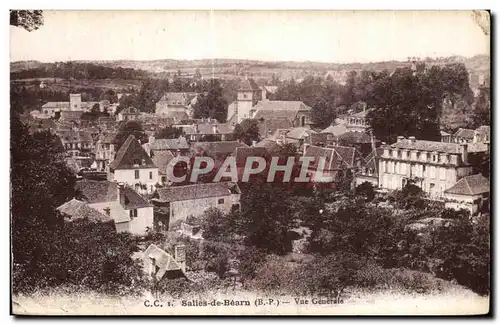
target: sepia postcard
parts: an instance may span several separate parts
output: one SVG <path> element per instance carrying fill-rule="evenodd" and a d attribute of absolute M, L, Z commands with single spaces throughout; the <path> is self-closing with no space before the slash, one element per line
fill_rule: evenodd
<path fill-rule="evenodd" d="M 430 11 L 142 10 L 10 10 L 10 63 L 11 315 L 332 315 L 485 315 L 490 313 L 490 190 L 491 102 L 490 13 L 486 11 Z"/>

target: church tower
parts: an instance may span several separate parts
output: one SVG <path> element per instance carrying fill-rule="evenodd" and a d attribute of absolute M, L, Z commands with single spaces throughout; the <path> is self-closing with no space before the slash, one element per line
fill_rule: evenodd
<path fill-rule="evenodd" d="M 236 111 L 237 117 L 237 123 L 241 123 L 244 119 L 253 118 L 254 113 L 253 106 L 255 106 L 260 99 L 258 95 L 261 94 L 261 90 L 252 79 L 245 78 L 245 79 L 240 85 L 237 95 Z"/>

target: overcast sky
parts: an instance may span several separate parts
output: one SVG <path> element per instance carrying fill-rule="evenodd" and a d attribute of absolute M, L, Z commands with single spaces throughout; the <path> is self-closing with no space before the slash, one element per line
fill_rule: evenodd
<path fill-rule="evenodd" d="M 314 61 L 342 63 L 393 60 L 405 60 L 409 56 L 430 57 L 457 55 L 470 56 L 489 53 L 489 38 L 473 20 L 469 11 L 412 12 L 408 11 L 391 12 L 385 11 L 226 11 L 44 11 L 44 25 L 38 31 L 28 32 L 21 28 L 11 27 L 11 61 L 36 60 L 46 62 L 75 60 L 105 60 L 132 59 L 136 60 L 226 58 L 278 61 Z"/>

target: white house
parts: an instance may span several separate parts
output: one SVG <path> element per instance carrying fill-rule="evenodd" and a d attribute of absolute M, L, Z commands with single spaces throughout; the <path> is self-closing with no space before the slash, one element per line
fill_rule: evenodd
<path fill-rule="evenodd" d="M 123 184 L 117 184 L 117 182 L 84 180 L 76 183 L 76 188 L 81 196 L 80 200 L 73 199 L 57 209 L 72 219 L 87 217 L 92 220 L 100 219 L 100 222 L 107 222 L 110 218 L 114 223 L 117 232 L 123 232 L 127 231 L 136 235 L 144 235 L 147 229 L 153 227 L 153 205 L 151 204 L 132 189 Z"/>
<path fill-rule="evenodd" d="M 158 168 L 140 144 L 131 134 L 117 152 L 115 158 L 109 165 L 108 180 L 111 181 L 121 182 L 133 187 L 139 193 L 153 193 L 156 185 L 160 183 L 159 173 Z"/>

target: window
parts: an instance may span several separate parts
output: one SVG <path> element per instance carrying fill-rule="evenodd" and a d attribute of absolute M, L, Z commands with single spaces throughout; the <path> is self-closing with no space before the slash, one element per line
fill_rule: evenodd
<path fill-rule="evenodd" d="M 435 153 L 433 156 L 433 162 L 437 162 L 438 158 L 437 160 L 438 157 Z"/>
<path fill-rule="evenodd" d="M 137 209 L 132 209 L 134 210 L 129 210 L 129 213 L 130 219 L 137 218 Z"/>
<path fill-rule="evenodd" d="M 153 179 L 153 172 L 149 172 L 149 179 Z"/>
<path fill-rule="evenodd" d="M 135 170 L 135 179 L 139 179 L 139 170 Z"/>
<path fill-rule="evenodd" d="M 218 204 L 224 204 L 224 200 L 225 199 L 222 198 L 218 199 Z"/>

